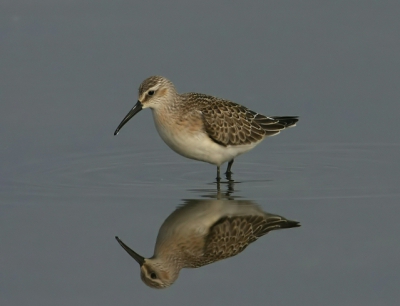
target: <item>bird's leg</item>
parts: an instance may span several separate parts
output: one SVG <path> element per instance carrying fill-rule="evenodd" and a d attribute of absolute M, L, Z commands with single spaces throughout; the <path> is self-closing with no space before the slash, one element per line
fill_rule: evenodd
<path fill-rule="evenodd" d="M 227 169 L 225 174 L 229 175 L 227 174 L 232 174 L 231 169 L 232 166 L 234 162 L 234 159 L 232 159 L 232 160 L 228 162 L 228 164 Z"/>
<path fill-rule="evenodd" d="M 231 172 L 231 168 L 234 162 L 234 159 L 232 159 L 232 160 L 228 162 L 228 164 L 227 169 L 225 174 L 228 176 L 229 175 L 234 174 Z"/>
<path fill-rule="evenodd" d="M 220 177 L 220 166 L 217 166 L 217 178 L 216 179 L 219 184 L 221 178 Z"/>
<path fill-rule="evenodd" d="M 220 184 L 220 180 L 217 180 L 216 184 L 217 182 L 217 199 L 220 200 L 221 194 L 220 195 L 221 191 Z"/>

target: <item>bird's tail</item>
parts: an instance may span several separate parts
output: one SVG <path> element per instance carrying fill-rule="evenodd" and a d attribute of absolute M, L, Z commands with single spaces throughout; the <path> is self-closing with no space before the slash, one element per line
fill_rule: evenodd
<path fill-rule="evenodd" d="M 297 116 L 281 116 L 283 117 L 277 116 L 268 117 L 258 114 L 255 117 L 255 121 L 259 124 L 264 131 L 265 132 L 265 136 L 272 136 L 280 133 L 280 131 L 290 127 L 295 126 L 298 121 L 299 120 Z"/>
<path fill-rule="evenodd" d="M 276 215 L 270 215 L 266 220 L 266 221 L 260 232 L 257 236 L 261 236 L 267 234 L 269 231 L 281 229 L 290 228 L 300 227 L 301 226 L 299 222 L 291 220 L 289 220 L 283 217 Z"/>
<path fill-rule="evenodd" d="M 277 124 L 281 125 L 282 126 L 283 124 L 283 129 L 286 128 L 290 127 L 295 126 L 298 121 L 299 121 L 298 116 L 273 116 L 272 119 L 277 120 Z"/>

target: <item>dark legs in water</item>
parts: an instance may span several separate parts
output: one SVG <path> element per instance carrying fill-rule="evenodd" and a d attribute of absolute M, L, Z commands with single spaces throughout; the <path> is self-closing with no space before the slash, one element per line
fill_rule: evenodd
<path fill-rule="evenodd" d="M 225 173 L 227 180 L 231 181 L 232 179 L 231 175 L 232 176 L 231 168 L 234 161 L 234 159 L 230 160 L 232 161 L 229 161 L 226 172 Z"/>
<path fill-rule="evenodd" d="M 232 166 L 234 162 L 234 159 L 232 159 L 232 160 L 228 162 L 228 164 L 227 169 L 225 174 L 227 175 L 227 176 L 232 174 L 231 169 Z"/>
<path fill-rule="evenodd" d="M 227 183 L 226 181 L 227 186 L 227 190 L 225 194 L 223 195 L 228 196 L 234 192 L 234 180 L 228 179 Z M 216 184 L 217 184 L 218 197 L 216 198 L 220 199 L 220 195 L 219 197 L 221 190 L 221 184 L 220 180 L 217 180 Z"/>
<path fill-rule="evenodd" d="M 231 174 L 232 176 L 231 168 L 233 164 L 234 160 L 233 158 L 232 160 L 228 162 L 227 170 L 226 170 L 225 174 L 227 179 L 230 180 L 231 180 Z M 221 178 L 220 175 L 220 166 L 217 166 L 217 179 L 216 177 L 217 182 L 219 182 Z"/>

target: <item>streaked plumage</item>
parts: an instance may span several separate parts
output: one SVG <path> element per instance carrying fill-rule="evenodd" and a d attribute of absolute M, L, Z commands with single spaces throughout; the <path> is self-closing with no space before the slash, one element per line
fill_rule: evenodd
<path fill-rule="evenodd" d="M 178 278 L 179 272 L 182 268 L 197 268 L 239 254 L 251 243 L 272 230 L 296 227 L 300 226 L 299 222 L 288 220 L 282 217 L 264 212 L 255 204 L 250 201 L 240 200 L 231 201 L 225 200 L 188 200 L 184 205 L 176 209 L 164 222 L 159 231 L 153 257 L 146 259 L 132 250 L 117 237 L 116 238 L 121 245 L 141 266 L 141 278 L 149 286 L 155 288 L 165 288 L 169 286 Z"/>
<path fill-rule="evenodd" d="M 152 108 L 153 116 L 157 130 L 161 137 L 170 148 L 179 154 L 191 159 L 207 162 L 217 166 L 219 179 L 219 169 L 222 164 L 229 161 L 227 174 L 231 173 L 231 167 L 235 157 L 252 149 L 266 137 L 278 134 L 281 130 L 295 125 L 299 118 L 295 116 L 278 117 L 274 116 L 270 117 L 254 112 L 243 106 L 230 101 L 199 93 L 192 93 L 178 94 L 172 82 L 161 76 L 153 76 L 143 81 L 139 88 L 139 98 L 136 104 L 121 122 L 114 134 L 118 134 L 119 130 L 137 113 L 144 108 Z"/>

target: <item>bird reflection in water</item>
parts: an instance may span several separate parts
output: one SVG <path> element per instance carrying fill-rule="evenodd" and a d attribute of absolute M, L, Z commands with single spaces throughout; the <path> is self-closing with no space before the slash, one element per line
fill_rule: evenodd
<path fill-rule="evenodd" d="M 224 259 L 237 255 L 241 252 L 251 243 L 273 230 L 288 228 L 299 227 L 299 222 L 289 220 L 281 216 L 275 215 L 262 211 L 259 206 L 248 200 L 221 200 L 217 199 L 209 200 L 186 200 L 184 204 L 176 209 L 163 223 L 158 234 L 153 257 L 145 258 L 135 252 L 117 237 L 119 244 L 139 263 L 142 282 L 153 288 L 167 288 L 175 282 L 182 268 L 196 268 Z"/>

